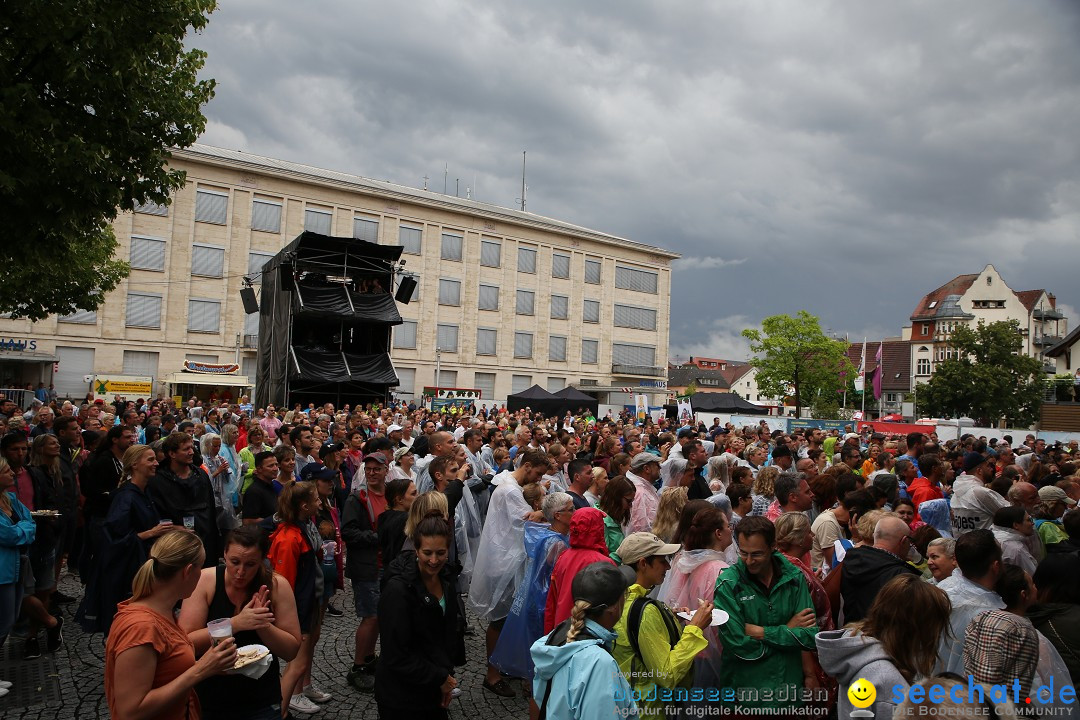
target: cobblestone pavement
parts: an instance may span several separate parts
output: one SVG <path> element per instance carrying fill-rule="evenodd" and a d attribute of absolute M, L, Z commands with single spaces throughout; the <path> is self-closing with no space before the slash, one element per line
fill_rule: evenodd
<path fill-rule="evenodd" d="M 77 605 L 63 605 L 65 646 L 54 655 L 44 654 L 40 660 L 26 662 L 21 660 L 22 638 L 10 638 L 0 657 L 0 678 L 23 683 L 24 688 L 14 688 L 9 696 L 0 699 L 0 716 L 6 720 L 51 720 L 109 718 L 103 683 L 104 647 L 101 634 L 87 635 L 72 619 Z M 340 618 L 328 617 L 316 653 L 314 667 L 314 684 L 334 696 L 312 720 L 335 718 L 374 719 L 379 716 L 373 696 L 360 693 L 346 684 L 346 674 L 351 666 L 353 653 L 353 634 L 356 624 L 350 595 L 337 592 L 333 603 L 346 613 Z M 450 705 L 450 717 L 483 720 L 490 718 L 527 718 L 527 703 L 520 693 L 520 682 L 511 681 L 520 696 L 505 700 L 481 688 L 484 675 L 484 631 L 476 618 L 469 618 L 473 634 L 466 636 L 467 653 L 470 661 L 456 672 L 463 694 Z M 66 574 L 61 581 L 61 590 L 69 595 L 81 595 L 81 585 Z"/>

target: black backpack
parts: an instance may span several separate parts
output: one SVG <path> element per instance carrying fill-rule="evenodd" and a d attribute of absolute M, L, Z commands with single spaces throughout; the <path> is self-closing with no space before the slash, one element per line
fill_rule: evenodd
<path fill-rule="evenodd" d="M 633 601 L 627 619 L 627 638 L 634 653 L 638 658 L 644 661 L 640 651 L 638 636 L 643 615 L 645 608 L 649 605 L 655 606 L 660 614 L 668 632 L 669 644 L 672 648 L 679 640 L 681 636 L 681 630 L 675 620 L 673 613 L 655 599 L 647 597 L 640 597 Z"/>

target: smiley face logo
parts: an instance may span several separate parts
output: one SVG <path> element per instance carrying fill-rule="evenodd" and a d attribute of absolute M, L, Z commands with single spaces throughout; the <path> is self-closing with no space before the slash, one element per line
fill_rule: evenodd
<path fill-rule="evenodd" d="M 864 678 L 858 678 L 849 688 L 847 694 L 848 698 L 852 705 L 863 710 L 873 704 L 876 698 L 876 689 L 874 685 Z"/>

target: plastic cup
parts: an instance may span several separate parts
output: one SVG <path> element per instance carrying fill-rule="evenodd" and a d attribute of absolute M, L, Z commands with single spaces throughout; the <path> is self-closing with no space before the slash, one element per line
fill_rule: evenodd
<path fill-rule="evenodd" d="M 211 621 L 206 625 L 210 635 L 212 646 L 216 646 L 219 642 L 232 637 L 232 629 L 231 618 L 224 618 Z"/>
<path fill-rule="evenodd" d="M 195 516 L 184 516 L 183 521 L 184 527 L 189 530 L 195 530 Z"/>

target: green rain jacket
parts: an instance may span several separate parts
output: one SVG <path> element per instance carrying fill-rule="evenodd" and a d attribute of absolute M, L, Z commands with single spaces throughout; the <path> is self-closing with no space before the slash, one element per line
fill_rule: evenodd
<path fill-rule="evenodd" d="M 768 591 L 749 576 L 743 561 L 722 571 L 718 577 L 714 597 L 714 607 L 726 611 L 730 616 L 728 621 L 718 628 L 723 650 L 723 661 L 720 674 L 721 700 L 749 707 L 780 707 L 803 704 L 799 699 L 803 690 L 802 652 L 815 650 L 816 625 L 809 628 L 787 628 L 790 618 L 801 610 L 814 608 L 808 587 L 801 571 L 778 552 L 773 552 L 774 583 Z M 746 623 L 764 627 L 764 642 L 754 639 L 745 634 Z"/>

